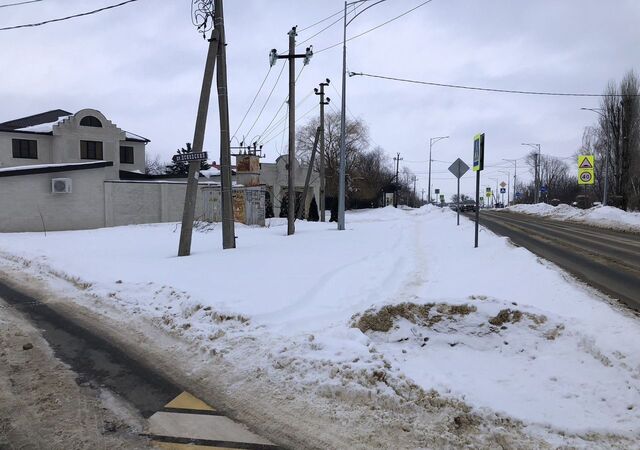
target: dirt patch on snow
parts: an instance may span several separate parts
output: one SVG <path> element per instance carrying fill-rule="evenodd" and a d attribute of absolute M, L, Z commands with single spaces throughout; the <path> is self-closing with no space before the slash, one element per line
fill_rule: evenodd
<path fill-rule="evenodd" d="M 445 317 L 450 319 L 456 316 L 464 316 L 478 310 L 475 306 L 464 304 L 459 305 L 439 304 L 432 303 L 422 304 L 417 304 L 409 302 L 394 305 L 387 305 L 377 310 L 373 309 L 368 310 L 361 315 L 357 315 L 352 318 L 352 326 L 357 328 L 364 333 L 370 331 L 387 332 L 392 328 L 395 321 L 400 318 L 404 318 L 412 323 L 427 326 L 432 326 L 440 321 Z"/>

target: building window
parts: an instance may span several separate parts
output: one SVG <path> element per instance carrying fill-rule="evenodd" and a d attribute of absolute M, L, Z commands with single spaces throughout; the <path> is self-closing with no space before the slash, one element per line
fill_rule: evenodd
<path fill-rule="evenodd" d="M 120 163 L 130 164 L 134 164 L 134 148 L 130 146 L 121 146 L 120 149 Z"/>
<path fill-rule="evenodd" d="M 103 143 L 96 141 L 86 141 L 82 140 L 84 141 L 80 141 L 81 145 L 81 159 L 103 160 Z"/>
<path fill-rule="evenodd" d="M 37 159 L 37 140 L 16 139 L 12 139 L 13 158 L 20 158 Z"/>
<path fill-rule="evenodd" d="M 101 128 L 102 126 L 102 122 L 101 124 L 100 120 L 93 116 L 85 116 L 85 117 L 81 119 L 80 124 L 81 126 L 96 127 Z"/>

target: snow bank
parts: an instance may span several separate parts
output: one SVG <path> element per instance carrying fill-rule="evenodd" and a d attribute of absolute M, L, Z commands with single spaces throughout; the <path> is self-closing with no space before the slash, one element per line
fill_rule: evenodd
<path fill-rule="evenodd" d="M 192 257 L 176 258 L 179 230 L 175 224 L 143 225 L 86 231 L 8 234 L 0 235 L 3 264 L 21 263 L 22 270 L 41 276 L 46 273 L 65 278 L 97 298 L 105 299 L 122 312 L 122 324 L 139 316 L 205 351 L 220 354 L 237 366 L 262 376 L 256 382 L 288 384 L 312 405 L 314 396 L 373 405 L 379 396 L 414 403 L 432 390 L 447 401 L 470 405 L 479 417 L 507 416 L 523 421 L 528 431 L 556 443 L 591 443 L 597 448 L 613 436 L 631 446 L 640 444 L 637 425 L 640 419 L 640 324 L 636 318 L 614 307 L 552 265 L 540 261 L 530 253 L 483 229 L 478 250 L 473 248 L 473 224 L 464 217 L 456 228 L 454 213 L 445 208 L 428 207 L 404 212 L 393 208 L 348 213 L 346 232 L 335 231 L 335 224 L 298 222 L 296 235 L 287 237 L 283 219 L 272 219 L 266 229 L 237 225 L 238 249 L 222 251 L 219 225 L 211 232 L 194 234 Z M 373 325 L 362 326 L 365 314 Z"/>
<path fill-rule="evenodd" d="M 608 206 L 598 206 L 585 210 L 580 209 L 566 204 L 561 204 L 556 207 L 542 203 L 537 204 L 522 204 L 516 205 L 506 208 L 500 211 L 509 211 L 546 217 L 558 220 L 565 220 L 584 223 L 593 226 L 627 231 L 640 232 L 640 213 L 636 212 L 627 212 L 620 209 Z"/>

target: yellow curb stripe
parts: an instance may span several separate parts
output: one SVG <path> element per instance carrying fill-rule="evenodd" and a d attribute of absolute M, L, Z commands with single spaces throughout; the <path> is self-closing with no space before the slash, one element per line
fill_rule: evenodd
<path fill-rule="evenodd" d="M 216 410 L 191 394 L 187 392 L 182 392 L 182 393 L 172 400 L 172 401 L 165 405 L 166 408 L 186 409 L 195 410 L 210 411 L 214 411 Z"/>

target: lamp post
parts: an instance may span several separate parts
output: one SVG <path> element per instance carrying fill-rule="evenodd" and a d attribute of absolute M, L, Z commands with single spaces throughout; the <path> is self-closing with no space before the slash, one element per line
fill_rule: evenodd
<path fill-rule="evenodd" d="M 594 108 L 580 108 L 581 110 L 590 111 L 594 112 L 600 115 L 604 120 L 607 125 L 606 136 L 607 134 L 607 149 L 605 153 L 605 159 L 604 163 L 605 167 L 604 174 L 604 179 L 603 202 L 602 200 L 603 206 L 607 206 L 608 196 L 608 188 L 609 156 L 611 144 L 610 140 L 609 129 L 609 123 L 602 109 Z"/>
<path fill-rule="evenodd" d="M 347 26 L 361 14 L 372 7 L 387 0 L 379 0 L 358 12 L 347 22 L 347 7 L 368 1 L 366 0 L 358 0 L 350 2 L 345 1 L 344 8 L 343 31 L 343 56 L 342 79 L 341 131 L 340 148 L 339 181 L 338 206 L 338 230 L 345 230 L 345 215 L 346 191 L 345 187 L 346 167 L 346 78 L 347 71 L 346 64 L 346 44 L 347 38 L 346 36 Z"/>
<path fill-rule="evenodd" d="M 428 190 L 429 188 L 428 197 L 428 202 L 430 205 L 431 201 L 431 177 L 432 155 L 432 148 L 434 144 L 441 140 L 450 138 L 448 137 L 450 136 L 443 136 L 439 137 L 434 137 L 430 138 L 429 145 L 429 153 L 428 176 Z"/>
<path fill-rule="evenodd" d="M 496 196 L 499 191 L 498 185 L 499 181 L 499 178 L 490 178 L 488 179 L 492 180 L 496 182 L 496 188 L 494 192 L 493 191 L 492 199 L 494 203 L 494 205 L 497 203 Z"/>
<path fill-rule="evenodd" d="M 534 194 L 534 203 L 539 203 L 540 186 L 541 182 L 540 177 L 541 153 L 541 144 L 535 143 L 522 143 L 521 145 L 525 146 L 529 146 L 535 149 L 537 149 L 535 165 L 535 179 L 534 183 L 535 187 Z"/>

